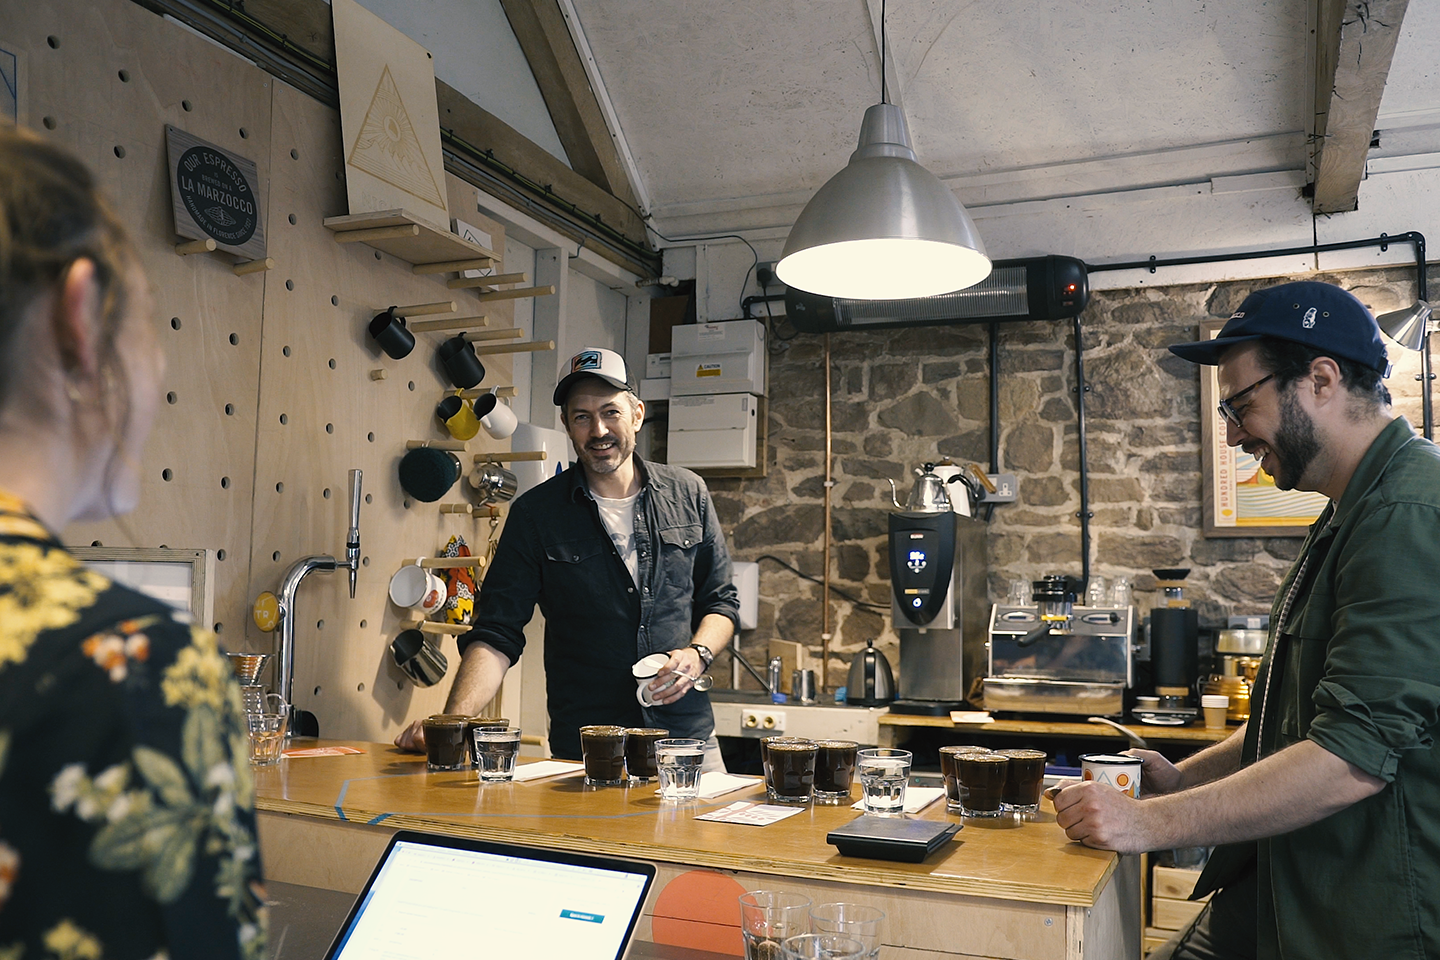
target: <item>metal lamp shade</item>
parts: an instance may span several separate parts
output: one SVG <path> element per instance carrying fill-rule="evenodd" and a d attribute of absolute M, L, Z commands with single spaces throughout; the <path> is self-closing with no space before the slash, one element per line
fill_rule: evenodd
<path fill-rule="evenodd" d="M 802 212 L 789 235 L 775 273 L 788 286 L 825 296 L 853 299 L 906 299 L 947 293 L 977 284 L 989 274 L 992 265 L 972 220 L 950 190 L 917 162 L 902 112 L 897 105 L 881 103 L 867 108 L 857 148 L 847 166 L 821 187 Z"/>
<path fill-rule="evenodd" d="M 1432 314 L 1432 306 L 1424 300 L 1417 300 L 1413 305 L 1405 309 L 1383 314 L 1376 318 L 1381 330 L 1392 340 L 1407 350 L 1418 351 L 1422 348 L 1428 323 Z"/>

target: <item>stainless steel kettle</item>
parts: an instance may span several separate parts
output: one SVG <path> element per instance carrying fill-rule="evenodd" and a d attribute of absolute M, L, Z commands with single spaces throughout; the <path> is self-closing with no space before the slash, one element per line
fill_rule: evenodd
<path fill-rule="evenodd" d="M 890 665 L 884 654 L 876 649 L 872 638 L 864 650 L 855 655 L 848 672 L 845 703 L 862 706 L 884 706 L 895 700 L 895 684 Z"/>
<path fill-rule="evenodd" d="M 891 486 L 892 500 L 896 508 L 910 512 L 925 513 L 953 512 L 953 508 L 946 491 L 946 482 L 936 472 L 936 464 L 926 463 L 921 467 L 913 468 L 917 478 L 904 507 L 899 504 L 896 487 L 894 481 L 887 479 Z M 963 473 L 950 477 L 950 482 L 963 479 Z"/>

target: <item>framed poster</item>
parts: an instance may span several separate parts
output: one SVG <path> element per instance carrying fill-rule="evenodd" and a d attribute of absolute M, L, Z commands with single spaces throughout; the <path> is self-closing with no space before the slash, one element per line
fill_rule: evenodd
<path fill-rule="evenodd" d="M 208 628 L 214 622 L 214 606 L 213 585 L 216 559 L 214 550 L 194 549 L 105 547 L 76 546 L 66 548 L 88 567 L 103 575 L 163 602 L 179 611 L 190 613 L 196 623 Z"/>
<path fill-rule="evenodd" d="M 1261 469 L 1257 460 L 1237 447 L 1229 447 L 1226 442 L 1226 423 L 1216 408 L 1220 399 L 1216 366 L 1200 365 L 1203 493 L 1202 498 L 1203 534 L 1207 537 L 1256 537 L 1303 536 L 1328 502 L 1328 497 L 1316 492 L 1277 489 L 1272 478 Z M 1213 340 L 1226 321 L 1217 319 L 1200 324 L 1200 337 Z"/>

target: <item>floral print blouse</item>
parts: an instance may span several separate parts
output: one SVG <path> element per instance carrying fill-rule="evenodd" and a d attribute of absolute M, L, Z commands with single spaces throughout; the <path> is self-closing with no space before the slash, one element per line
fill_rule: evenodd
<path fill-rule="evenodd" d="M 0 960 L 138 960 L 196 958 L 265 958 L 265 912 L 253 808 L 254 796 L 238 688 L 213 633 L 187 625 L 168 607 L 86 569 L 14 498 L 0 491 Z"/>

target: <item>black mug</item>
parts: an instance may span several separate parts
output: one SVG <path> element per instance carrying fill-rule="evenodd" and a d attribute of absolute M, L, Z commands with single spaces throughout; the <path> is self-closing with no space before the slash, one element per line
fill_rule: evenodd
<path fill-rule="evenodd" d="M 415 337 L 406 327 L 404 318 L 395 316 L 396 306 L 391 306 L 386 311 L 376 315 L 369 324 L 368 329 L 370 336 L 376 340 L 387 355 L 394 359 L 404 359 L 415 347 Z"/>
<path fill-rule="evenodd" d="M 447 375 L 455 386 L 461 389 L 469 389 L 478 385 L 485 378 L 485 370 L 474 350 L 473 345 L 462 336 L 457 336 L 444 341 L 438 349 L 437 356 Z"/>

